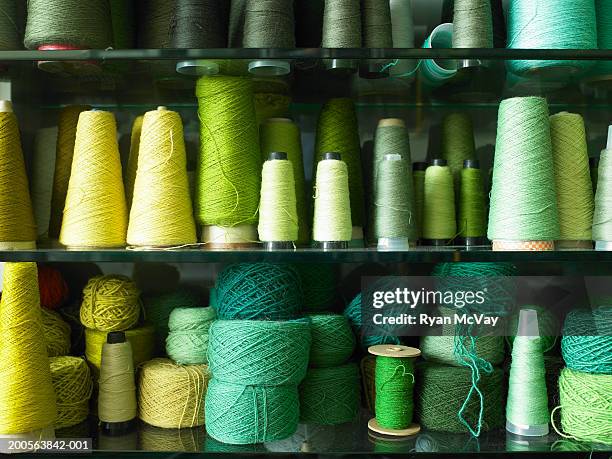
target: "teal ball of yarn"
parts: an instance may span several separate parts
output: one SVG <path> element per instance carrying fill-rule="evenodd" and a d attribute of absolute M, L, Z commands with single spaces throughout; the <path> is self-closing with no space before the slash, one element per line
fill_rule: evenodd
<path fill-rule="evenodd" d="M 355 344 L 355 337 L 346 317 L 342 315 L 330 314 L 314 314 L 309 316 L 311 323 L 312 342 L 311 343 L 309 364 L 313 367 L 330 367 L 340 365 L 346 362 L 351 356 L 354 350 Z"/>
<path fill-rule="evenodd" d="M 210 328 L 208 357 L 210 369 L 214 378 L 225 382 L 244 385 L 270 385 L 297 384 L 303 379 L 307 369 L 311 339 L 310 322 L 307 318 L 292 321 L 216 320 Z"/>
<path fill-rule="evenodd" d="M 231 265 L 219 274 L 215 288 L 215 299 L 217 312 L 220 319 L 263 320 L 287 320 L 295 318 L 301 313 L 303 298 L 300 277 L 293 267 L 288 265 L 264 263 L 241 263 Z"/>
<path fill-rule="evenodd" d="M 400 342 L 399 338 L 393 335 L 383 326 L 376 327 L 372 335 L 366 335 L 363 327 L 361 306 L 362 308 L 362 295 L 360 292 L 344 310 L 344 314 L 351 324 L 355 333 L 359 339 L 362 347 L 367 349 L 369 346 L 381 344 L 399 344 Z"/>
<path fill-rule="evenodd" d="M 208 363 L 207 354 L 209 335 L 209 330 L 216 317 L 216 311 L 209 307 L 202 308 L 175 308 L 170 315 L 169 324 L 169 333 L 166 339 L 166 353 L 171 359 L 180 364 L 204 364 Z"/>
<path fill-rule="evenodd" d="M 205 403 L 206 430 L 211 437 L 221 442 L 240 445 L 267 442 L 285 439 L 294 434 L 297 429 L 299 417 L 299 401 L 298 390 L 295 385 L 265 386 L 239 385 L 223 382 L 214 378 L 209 382 Z"/>
<path fill-rule="evenodd" d="M 544 353 L 548 352 L 554 349 L 557 342 L 557 337 L 559 333 L 559 324 L 556 317 L 549 309 L 535 305 L 522 306 L 521 309 L 532 309 L 536 310 L 538 318 L 538 325 L 542 349 Z M 507 328 L 507 337 L 510 349 L 511 349 L 518 329 L 518 324 L 519 312 L 511 316 L 508 321 Z"/>
<path fill-rule="evenodd" d="M 359 411 L 360 392 L 359 379 L 359 371 L 357 365 L 353 363 L 327 368 L 310 368 L 299 388 L 300 396 L 300 422 L 328 425 L 335 425 L 353 421 L 357 418 Z"/>
<path fill-rule="evenodd" d="M 585 309 L 570 311 L 565 320 L 561 345 L 562 355 L 568 368 L 581 372 L 594 373 L 612 374 L 612 306 L 601 306 L 592 310 Z"/>

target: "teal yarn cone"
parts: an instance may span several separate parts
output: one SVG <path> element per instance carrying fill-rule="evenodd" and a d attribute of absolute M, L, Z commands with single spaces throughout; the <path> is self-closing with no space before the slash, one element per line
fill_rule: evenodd
<path fill-rule="evenodd" d="M 190 365 L 193 364 L 204 364 L 208 363 L 207 353 L 210 327 L 216 318 L 216 314 L 215 310 L 209 307 L 203 308 L 175 308 L 170 315 L 169 322 L 169 333 L 166 339 L 166 352 L 168 356 L 177 363 Z"/>
<path fill-rule="evenodd" d="M 414 411 L 413 389 L 415 382 L 414 357 L 390 357 L 377 355 L 375 366 L 375 389 L 376 393 L 375 404 L 375 410 L 376 420 L 381 427 L 387 429 L 406 429 L 412 423 Z"/>
<path fill-rule="evenodd" d="M 215 307 L 220 319 L 286 320 L 294 318 L 302 311 L 302 289 L 299 275 L 293 267 L 289 265 L 264 263 L 238 263 L 227 267 L 218 276 L 215 287 L 216 301 Z"/>
<path fill-rule="evenodd" d="M 360 395 L 359 372 L 357 364 L 352 363 L 326 368 L 310 368 L 299 387 L 300 397 L 300 422 L 325 425 L 336 425 L 354 421 L 358 418 Z"/>
<path fill-rule="evenodd" d="M 307 263 L 299 263 L 294 266 L 300 277 L 303 291 L 303 302 L 304 312 L 318 312 L 328 310 L 335 304 L 337 297 L 336 287 L 337 283 L 337 277 L 336 266 L 332 263 L 321 264 Z"/>
<path fill-rule="evenodd" d="M 311 344 L 309 362 L 310 367 L 324 368 L 337 366 L 346 362 L 352 356 L 355 346 L 355 337 L 346 316 L 334 314 L 313 314 L 308 316 L 311 322 Z"/>
<path fill-rule="evenodd" d="M 495 241 L 553 241 L 558 239 L 560 235 L 548 110 L 546 100 L 538 97 L 509 98 L 501 102 L 499 111 L 488 229 L 488 239 Z"/>
<path fill-rule="evenodd" d="M 459 195 L 461 174 L 465 160 L 469 160 L 476 159 L 473 123 L 471 117 L 466 113 L 459 112 L 457 113 L 452 113 L 444 117 L 442 124 L 441 143 L 442 158 L 446 159 L 452 172 L 455 185 L 455 194 Z"/>
<path fill-rule="evenodd" d="M 566 317 L 563 329 L 563 336 L 561 342 L 562 355 L 568 368 L 581 372 L 612 374 L 612 306 L 601 306 L 592 310 L 582 309 L 571 311 Z"/>
<path fill-rule="evenodd" d="M 436 161 L 438 163 L 428 167 L 425 173 L 424 190 L 424 199 L 422 233 L 423 239 L 432 240 L 445 241 L 449 242 L 455 237 L 457 228 L 456 224 L 455 201 L 453 178 L 452 173 L 449 167 Z"/>
<path fill-rule="evenodd" d="M 546 1 L 520 0 L 513 0 L 510 4 L 508 12 L 508 48 L 521 49 L 597 49 L 597 33 L 595 9 L 595 4 L 593 0 L 559 0 L 554 2 Z M 558 77 L 567 76 L 581 72 L 592 66 L 594 62 L 586 61 L 548 60 L 515 60 L 507 62 L 509 68 L 514 74 L 523 75 L 533 72 L 551 72 Z"/>
<path fill-rule="evenodd" d="M 362 347 L 366 349 L 372 345 L 383 344 L 399 344 L 400 342 L 399 338 L 393 335 L 383 326 L 376 326 L 375 333 L 373 334 L 367 334 L 363 327 L 361 307 L 362 299 L 362 294 L 360 293 L 353 299 L 345 309 L 343 314 L 345 315 L 351 324 L 355 334 L 360 342 Z"/>

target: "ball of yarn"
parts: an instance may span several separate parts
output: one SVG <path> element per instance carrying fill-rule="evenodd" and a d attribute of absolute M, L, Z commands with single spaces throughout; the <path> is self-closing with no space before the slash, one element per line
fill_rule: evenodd
<path fill-rule="evenodd" d="M 90 279 L 83 290 L 83 298 L 80 311 L 81 322 L 85 327 L 102 331 L 121 331 L 129 329 L 136 325 L 140 316 L 140 293 L 135 283 L 127 277 L 119 275 L 102 275 Z"/>
<path fill-rule="evenodd" d="M 56 395 L 58 414 L 54 425 L 56 429 L 73 426 L 85 420 L 89 413 L 89 402 L 93 389 L 93 384 L 89 367 L 84 359 L 79 357 L 65 356 L 53 357 L 49 359 L 52 381 Z"/>
<path fill-rule="evenodd" d="M 559 333 L 559 324 L 556 316 L 549 309 L 535 305 L 527 305 L 529 306 L 524 306 L 520 309 L 533 309 L 537 312 L 539 333 L 542 349 L 544 353 L 551 351 L 555 346 L 557 341 L 557 337 Z M 507 337 L 511 350 L 518 328 L 519 312 L 518 312 L 510 317 L 507 324 Z"/>
<path fill-rule="evenodd" d="M 144 324 L 144 326 L 125 331 L 126 338 L 131 344 L 134 363 L 135 368 L 141 363 L 151 359 L 153 357 L 155 332 L 154 327 L 150 324 Z M 101 362 L 102 348 L 107 338 L 108 332 L 85 328 L 85 356 L 87 360 L 96 370 L 100 369 Z"/>
<path fill-rule="evenodd" d="M 355 338 L 348 321 L 346 317 L 342 315 L 330 314 L 309 315 L 311 322 L 311 333 L 312 339 L 310 351 L 309 365 L 315 367 L 331 367 L 343 364 L 351 357 L 355 346 Z"/>
<path fill-rule="evenodd" d="M 50 309 L 57 309 L 67 300 L 69 292 L 68 287 L 60 271 L 49 266 L 38 264 L 38 281 L 40 293 L 40 300 L 41 306 Z"/>
<path fill-rule="evenodd" d="M 215 376 L 209 384 L 206 400 L 206 428 L 209 435 L 219 441 L 232 444 L 249 444 L 281 440 L 290 436 L 296 431 L 299 417 L 299 401 L 298 390 L 295 385 L 265 386 L 239 385 L 218 381 Z"/>
<path fill-rule="evenodd" d="M 309 369 L 299 388 L 300 394 L 300 421 L 306 423 L 333 425 L 354 421 L 358 417 L 360 396 L 359 373 L 357 365 L 353 363 L 327 368 L 313 368 Z"/>
<path fill-rule="evenodd" d="M 580 440 L 599 442 L 609 444 L 612 437 L 612 374 L 591 374 L 566 368 L 561 371 L 559 379 L 561 425 L 565 434 Z"/>
<path fill-rule="evenodd" d="M 468 428 L 460 421 L 458 414 L 464 403 L 472 386 L 471 369 L 464 367 L 455 367 L 426 363 L 417 367 L 415 395 L 416 409 L 415 414 L 422 427 L 430 430 L 459 433 L 468 432 Z M 483 395 L 484 402 L 482 420 L 477 419 L 480 408 L 479 400 L 473 396 L 465 407 L 464 417 L 471 425 L 480 423 L 482 431 L 496 430 L 504 425 L 504 409 L 505 405 L 504 382 L 504 375 L 502 370 L 496 369 L 489 375 L 482 375 L 479 388 Z"/>
<path fill-rule="evenodd" d="M 326 310 L 333 306 L 336 300 L 336 290 L 337 280 L 336 267 L 333 263 L 323 264 L 302 263 L 294 265 L 300 276 L 303 294 L 303 304 L 305 312 Z"/>
<path fill-rule="evenodd" d="M 561 341 L 562 354 L 568 368 L 582 372 L 612 374 L 612 306 L 602 306 L 592 310 L 573 310 L 566 317 L 563 329 L 563 337 Z"/>
<path fill-rule="evenodd" d="M 376 335 L 365 335 L 365 331 L 362 327 L 362 295 L 361 293 L 356 296 L 346 308 L 343 313 L 347 318 L 351 324 L 355 333 L 360 341 L 363 348 L 368 348 L 369 346 L 381 344 L 399 344 L 400 342 L 399 338 L 390 334 L 388 330 L 383 326 L 370 325 L 369 329 L 375 327 Z"/>
<path fill-rule="evenodd" d="M 246 319 L 285 320 L 294 318 L 301 311 L 302 303 L 302 292 L 300 279 L 296 271 L 291 266 L 287 265 L 264 263 L 242 263 L 229 266 L 218 276 L 215 288 L 216 292 L 216 308 L 220 319 Z"/>
<path fill-rule="evenodd" d="M 154 359 L 142 365 L 139 378 L 139 418 L 149 424 L 164 428 L 187 428 L 204 425 L 204 401 L 209 379 L 209 373 L 206 365 L 179 365 L 167 359 Z"/>
<path fill-rule="evenodd" d="M 289 321 L 258 321 L 216 320 L 210 328 L 208 358 L 211 371 L 215 379 L 225 382 L 246 385 L 268 385 L 297 384 L 303 379 L 307 369 L 311 340 L 310 321 L 306 319 Z"/>
<path fill-rule="evenodd" d="M 47 348 L 47 353 L 49 357 L 65 356 L 70 353 L 71 342 L 70 338 L 71 334 L 70 325 L 56 312 L 41 307 L 43 330 Z"/>
<path fill-rule="evenodd" d="M 203 364 L 208 363 L 207 355 L 210 326 L 216 317 L 216 313 L 214 309 L 208 307 L 204 308 L 175 308 L 170 315 L 169 324 L 169 332 L 166 342 L 166 351 L 169 357 L 179 364 Z"/>
<path fill-rule="evenodd" d="M 469 357 L 463 355 L 457 351 L 457 341 L 463 340 L 463 344 L 469 348 L 471 343 L 471 338 L 467 336 L 452 336 L 422 336 L 420 342 L 420 348 L 424 358 L 430 361 L 455 366 L 462 366 Z M 504 346 L 504 340 L 502 336 L 481 336 L 475 338 L 475 356 L 488 362 L 494 365 L 500 364 L 504 359 L 505 355 Z"/>

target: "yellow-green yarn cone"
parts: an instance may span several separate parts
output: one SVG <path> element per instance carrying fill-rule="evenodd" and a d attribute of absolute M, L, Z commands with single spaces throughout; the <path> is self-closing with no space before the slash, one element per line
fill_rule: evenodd
<path fill-rule="evenodd" d="M 35 263 L 5 263 L 4 268 L 2 298 L 0 304 L 0 338 L 2 342 L 0 349 L 0 434 L 13 434 L 28 433 L 52 426 L 57 416 L 56 398 L 52 383 L 41 317 L 37 267 Z"/>

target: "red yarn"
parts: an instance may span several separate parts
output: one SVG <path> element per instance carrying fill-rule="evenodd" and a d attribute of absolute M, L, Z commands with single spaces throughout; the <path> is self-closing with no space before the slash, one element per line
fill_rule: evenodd
<path fill-rule="evenodd" d="M 57 270 L 48 266 L 38 264 L 38 279 L 39 285 L 41 306 L 51 309 L 57 309 L 67 300 L 69 292 L 68 287 L 61 273 Z"/>

